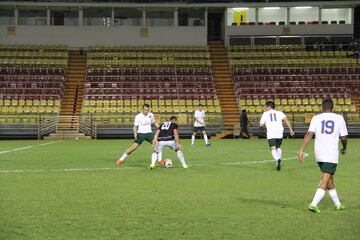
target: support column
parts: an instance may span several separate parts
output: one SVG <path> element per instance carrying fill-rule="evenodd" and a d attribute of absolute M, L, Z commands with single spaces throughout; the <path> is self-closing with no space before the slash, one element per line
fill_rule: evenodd
<path fill-rule="evenodd" d="M 255 8 L 255 21 L 256 25 L 257 25 L 259 21 L 258 22 L 259 18 L 259 9 L 257 8 Z"/>
<path fill-rule="evenodd" d="M 290 7 L 287 7 L 286 23 L 286 25 L 289 25 L 290 19 Z"/>
<path fill-rule="evenodd" d="M 84 24 L 84 23 L 83 19 L 84 21 L 83 16 L 83 10 L 80 6 L 79 11 L 79 15 L 78 13 L 79 17 L 79 26 L 83 26 Z"/>
<path fill-rule="evenodd" d="M 145 8 L 143 8 L 142 13 L 143 22 L 143 26 L 146 26 L 146 13 Z"/>
<path fill-rule="evenodd" d="M 47 16 L 46 25 L 49 26 L 50 26 L 51 22 L 50 24 L 50 9 L 51 8 L 47 7 Z"/>
<path fill-rule="evenodd" d="M 178 10 L 178 9 L 179 8 L 175 8 L 174 15 L 174 25 L 175 27 L 179 26 Z"/>
<path fill-rule="evenodd" d="M 115 12 L 114 7 L 112 7 L 111 14 L 111 20 L 110 25 L 113 26 L 114 26 L 115 18 Z"/>
<path fill-rule="evenodd" d="M 17 8 L 15 8 L 14 11 L 14 16 L 15 20 L 14 24 L 16 27 L 19 23 L 19 13 Z"/>

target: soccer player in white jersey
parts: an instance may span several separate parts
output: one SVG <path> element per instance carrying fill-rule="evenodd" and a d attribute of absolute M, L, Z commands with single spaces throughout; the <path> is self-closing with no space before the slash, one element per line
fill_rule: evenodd
<path fill-rule="evenodd" d="M 191 145 L 194 146 L 195 142 L 195 138 L 197 133 L 200 132 L 202 132 L 205 142 L 206 147 L 211 145 L 208 140 L 208 135 L 207 137 L 205 126 L 206 126 L 205 121 L 205 112 L 202 108 L 202 106 L 203 105 L 199 104 L 197 109 L 194 114 L 194 127 L 191 141 Z"/>
<path fill-rule="evenodd" d="M 183 168 L 188 168 L 187 164 L 186 164 L 180 141 L 178 130 L 178 126 L 176 123 L 177 119 L 175 116 L 171 116 L 169 120 L 161 124 L 155 134 L 153 143 L 154 147 L 154 152 L 157 154 L 162 153 L 163 149 L 166 147 L 168 147 L 173 150 L 177 153 L 177 156 Z M 149 169 L 151 169 L 155 168 L 156 161 L 158 160 L 157 156 L 153 154 L 152 156 L 151 163 Z M 165 165 L 162 159 L 160 162 L 161 165 Z"/>
<path fill-rule="evenodd" d="M 116 165 L 120 167 L 125 159 L 141 145 L 143 141 L 146 141 L 152 144 L 152 143 L 154 136 L 152 132 L 152 125 L 155 125 L 158 129 L 159 125 L 156 122 L 154 116 L 149 110 L 150 106 L 148 104 L 144 104 L 142 112 L 136 115 L 134 123 L 133 131 L 134 137 L 134 142 L 122 155 L 116 162 Z"/>
<path fill-rule="evenodd" d="M 266 104 L 266 108 L 264 113 L 262 114 L 260 122 L 260 127 L 265 126 L 267 131 L 267 137 L 268 143 L 270 147 L 272 156 L 276 163 L 276 168 L 279 172 L 281 169 L 281 161 L 282 151 L 281 147 L 283 136 L 284 127 L 283 126 L 283 120 L 289 129 L 291 137 L 295 134 L 286 116 L 283 112 L 275 110 L 275 103 L 269 100 Z"/>
<path fill-rule="evenodd" d="M 324 196 L 327 189 L 337 211 L 345 208 L 340 202 L 336 189 L 335 191 L 334 176 L 338 162 L 339 154 L 338 145 L 340 136 L 342 145 L 341 154 L 346 154 L 347 138 L 348 133 L 344 118 L 340 115 L 332 113 L 333 107 L 333 101 L 330 99 L 325 99 L 322 104 L 323 113 L 317 115 L 312 118 L 308 131 L 304 138 L 304 141 L 300 149 L 298 156 L 298 161 L 303 162 L 304 158 L 304 152 L 305 148 L 310 142 L 315 134 L 315 145 L 314 147 L 315 157 L 321 172 L 321 180 L 317 190 L 313 199 L 309 206 L 309 210 L 320 214 L 320 212 L 318 205 Z"/>

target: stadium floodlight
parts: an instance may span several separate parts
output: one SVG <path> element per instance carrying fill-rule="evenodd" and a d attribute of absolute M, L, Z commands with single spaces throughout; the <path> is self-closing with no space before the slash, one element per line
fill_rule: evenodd
<path fill-rule="evenodd" d="M 242 7 L 240 8 L 232 8 L 232 10 L 237 11 L 248 10 L 250 9 L 246 7 Z"/>
<path fill-rule="evenodd" d="M 293 8 L 297 9 L 309 9 L 313 7 L 310 6 L 297 6 Z"/>
<path fill-rule="evenodd" d="M 279 7 L 265 7 L 262 9 L 267 10 L 277 10 L 281 8 Z"/>

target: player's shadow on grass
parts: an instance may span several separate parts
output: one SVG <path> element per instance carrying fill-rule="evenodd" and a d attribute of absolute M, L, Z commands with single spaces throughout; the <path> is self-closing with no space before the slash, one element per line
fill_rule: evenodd
<path fill-rule="evenodd" d="M 292 204 L 289 202 L 285 202 L 274 200 L 266 199 L 248 198 L 242 197 L 238 197 L 239 201 L 243 203 L 248 204 L 252 206 L 254 206 L 254 204 L 262 206 L 268 206 L 287 209 L 292 209 L 303 212 L 303 210 L 308 210 L 302 206 L 306 206 L 306 204 L 301 205 L 300 203 L 295 205 L 296 204 Z"/>

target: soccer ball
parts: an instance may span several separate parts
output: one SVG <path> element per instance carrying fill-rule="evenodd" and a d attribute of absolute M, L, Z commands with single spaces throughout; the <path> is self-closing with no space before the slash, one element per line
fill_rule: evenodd
<path fill-rule="evenodd" d="M 165 159 L 165 165 L 164 163 L 165 168 L 169 168 L 173 167 L 173 164 L 171 159 Z"/>

